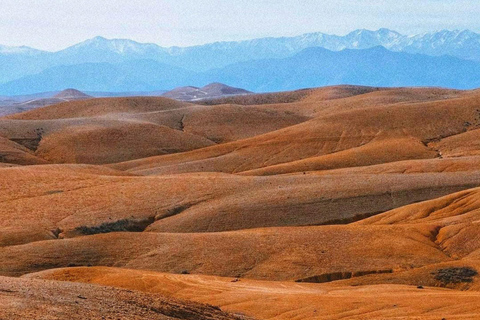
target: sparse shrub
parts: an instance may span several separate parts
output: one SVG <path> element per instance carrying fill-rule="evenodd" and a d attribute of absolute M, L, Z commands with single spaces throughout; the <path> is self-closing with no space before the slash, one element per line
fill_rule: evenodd
<path fill-rule="evenodd" d="M 445 285 L 449 284 L 468 283 L 472 282 L 474 276 L 478 275 L 478 273 L 475 269 L 468 267 L 455 267 L 451 268 L 440 269 L 432 273 L 435 279 L 442 282 Z"/>

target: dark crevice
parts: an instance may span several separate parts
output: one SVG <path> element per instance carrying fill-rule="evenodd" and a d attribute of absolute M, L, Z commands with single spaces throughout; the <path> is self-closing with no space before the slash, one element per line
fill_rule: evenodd
<path fill-rule="evenodd" d="M 42 139 L 45 132 L 44 128 L 38 128 L 33 131 L 33 132 L 36 137 L 34 138 L 19 138 L 21 139 L 10 138 L 9 140 L 21 145 L 32 151 L 36 151 Z"/>
<path fill-rule="evenodd" d="M 440 151 L 432 146 L 431 144 L 439 142 L 444 139 L 458 135 L 468 132 L 470 130 L 478 129 L 479 125 L 478 124 L 474 125 L 467 121 L 465 121 L 461 130 L 450 134 L 446 134 L 431 138 L 427 139 L 421 141 L 424 146 L 433 151 L 437 153 L 437 157 L 439 158 L 443 158 L 443 157 Z M 476 111 L 479 112 L 479 110 Z"/>
<path fill-rule="evenodd" d="M 116 232 L 142 232 L 151 224 L 155 221 L 154 217 L 150 217 L 145 219 L 124 219 L 113 222 L 103 223 L 97 226 L 82 226 L 75 228 L 75 232 L 79 233 L 83 235 L 90 235 L 107 233 Z"/>
<path fill-rule="evenodd" d="M 54 229 L 50 231 L 54 237 L 55 239 L 59 239 L 60 237 L 61 232 L 62 234 L 62 230 L 59 228 L 55 228 L 57 229 Z"/>
<path fill-rule="evenodd" d="M 154 219 L 156 221 L 164 219 L 180 214 L 195 205 L 199 204 L 202 201 L 198 201 L 200 202 L 188 203 L 179 205 L 161 212 L 157 212 Z"/>
<path fill-rule="evenodd" d="M 36 137 L 38 138 L 26 139 L 9 139 L 12 141 L 18 144 L 23 146 L 32 151 L 36 151 L 37 150 L 39 145 L 42 138 L 40 137 Z"/>
<path fill-rule="evenodd" d="M 16 291 L 8 289 L 0 289 L 0 292 L 5 293 L 15 293 Z"/>
<path fill-rule="evenodd" d="M 184 121 L 186 117 L 186 115 L 182 115 L 182 117 L 179 123 L 179 130 L 183 132 L 184 132 L 185 126 Z"/>
<path fill-rule="evenodd" d="M 386 269 L 384 270 L 373 270 L 367 271 L 345 272 L 339 272 L 327 273 L 306 278 L 302 279 L 296 280 L 296 282 L 317 283 L 323 283 L 354 278 L 374 274 L 382 274 L 393 273 L 393 269 Z"/>
<path fill-rule="evenodd" d="M 439 250 L 448 257 L 454 259 L 450 253 L 443 247 L 441 242 L 438 238 L 439 235 L 442 228 L 441 226 L 437 226 L 434 230 L 431 231 L 430 239 L 438 250 Z"/>
<path fill-rule="evenodd" d="M 351 217 L 343 218 L 328 220 L 328 221 L 317 224 L 307 225 L 310 226 L 315 226 L 336 225 L 344 225 L 352 223 L 366 219 L 376 215 L 381 214 L 389 210 L 384 211 L 370 212 L 362 214 L 359 214 Z"/>

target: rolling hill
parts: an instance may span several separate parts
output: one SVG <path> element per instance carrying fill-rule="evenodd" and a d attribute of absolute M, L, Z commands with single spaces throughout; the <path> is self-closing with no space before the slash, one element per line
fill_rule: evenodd
<path fill-rule="evenodd" d="M 239 95 L 188 103 L 163 97 L 94 98 L 65 102 L 0 118 L 0 298 L 0 318 L 78 317 L 130 319 L 415 319 L 477 319 L 480 314 L 480 229 L 480 155 L 478 141 L 480 130 L 480 91 L 417 87 L 372 87 L 347 85 L 274 93 Z M 357 50 L 354 54 L 375 55 L 385 49 Z M 315 48 L 322 55 L 348 55 L 350 51 L 332 52 Z M 60 97 L 82 96 L 79 92 L 66 91 Z M 212 92 L 226 87 L 213 84 Z"/>
<path fill-rule="evenodd" d="M 251 93 L 253 93 L 246 90 L 239 88 L 234 88 L 224 84 L 218 83 L 212 83 L 201 88 L 189 86 L 185 87 L 176 88 L 163 94 L 163 96 L 169 98 L 184 101 L 193 101 L 209 99 L 215 99 L 239 95 L 245 95 Z"/>

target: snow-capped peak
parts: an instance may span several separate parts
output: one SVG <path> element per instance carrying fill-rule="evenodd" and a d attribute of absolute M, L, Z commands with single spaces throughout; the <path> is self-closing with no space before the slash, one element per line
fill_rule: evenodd
<path fill-rule="evenodd" d="M 66 49 L 67 50 L 88 49 L 103 50 L 111 52 L 122 55 L 125 54 L 138 53 L 142 53 L 148 50 L 162 49 L 158 45 L 149 43 L 140 43 L 132 40 L 126 39 L 109 39 L 99 36 L 90 39 Z"/>

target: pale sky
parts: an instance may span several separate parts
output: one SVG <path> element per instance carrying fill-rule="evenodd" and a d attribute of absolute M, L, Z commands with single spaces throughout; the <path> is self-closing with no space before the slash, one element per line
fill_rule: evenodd
<path fill-rule="evenodd" d="M 321 32 L 342 35 L 359 28 L 375 30 L 384 27 L 408 34 L 413 34 L 444 29 L 468 29 L 480 33 L 480 1 L 476 0 L 225 0 L 72 0 L 0 0 L 0 44 L 13 46 L 24 45 L 47 50 L 58 50 L 96 36 L 102 36 L 108 38 L 126 38 L 142 42 L 150 42 L 165 46 L 183 46 L 201 44 L 217 41 L 239 40 L 270 36 L 292 36 L 310 32 Z"/>

